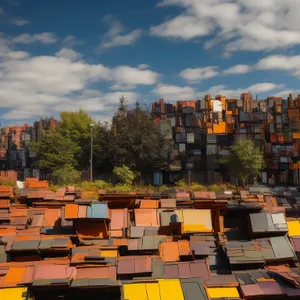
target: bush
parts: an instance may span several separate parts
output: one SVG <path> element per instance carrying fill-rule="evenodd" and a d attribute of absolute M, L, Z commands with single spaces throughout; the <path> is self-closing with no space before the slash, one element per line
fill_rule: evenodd
<path fill-rule="evenodd" d="M 233 185 L 229 183 L 218 183 L 220 184 L 215 184 L 208 186 L 208 190 L 210 191 L 219 192 L 224 192 L 226 190 L 230 190 L 235 191 L 236 189 L 237 188 Z"/>
<path fill-rule="evenodd" d="M 55 178 L 59 186 L 60 185 L 65 185 L 63 186 L 70 185 L 74 185 L 79 182 L 80 182 L 81 178 L 81 172 L 76 170 L 73 166 L 69 165 L 66 165 L 62 167 L 62 168 L 55 171 L 52 174 Z"/>
<path fill-rule="evenodd" d="M 128 193 L 133 192 L 135 191 L 134 186 L 133 186 L 130 184 L 125 184 L 119 183 L 114 186 L 112 186 L 109 190 L 108 188 L 108 192 L 119 193 L 117 192 L 122 193 Z"/>
<path fill-rule="evenodd" d="M 61 187 L 65 187 L 63 186 L 52 184 L 49 185 L 49 190 L 55 192 Z"/>
<path fill-rule="evenodd" d="M 226 190 L 236 190 L 236 187 L 233 185 L 229 183 L 219 183 L 208 186 L 202 185 L 196 182 L 187 182 L 183 179 L 182 179 L 177 182 L 175 182 L 175 187 L 183 189 L 188 192 L 205 191 L 222 192 Z"/>
<path fill-rule="evenodd" d="M 83 191 L 81 197 L 82 199 L 89 200 L 98 200 L 99 196 L 97 191 Z"/>
<path fill-rule="evenodd" d="M 214 184 L 207 187 L 208 192 L 209 191 L 216 192 L 222 192 L 227 188 L 224 188 L 224 186 L 218 184 Z"/>
<path fill-rule="evenodd" d="M 14 188 L 14 189 L 17 188 L 17 185 L 15 181 L 7 179 L 0 179 L 0 186 L 8 186 Z"/>
<path fill-rule="evenodd" d="M 132 170 L 127 166 L 125 165 L 120 166 L 122 167 L 114 167 L 113 172 L 113 173 L 117 175 L 117 176 L 121 182 L 122 183 L 128 185 L 132 185 L 134 180 L 136 176 Z"/>
<path fill-rule="evenodd" d="M 189 191 L 194 192 L 198 191 L 197 192 L 207 191 L 207 187 L 198 183 L 194 182 L 191 182 L 189 185 Z"/>
<path fill-rule="evenodd" d="M 175 181 L 175 185 L 176 187 L 185 189 L 187 185 L 187 181 L 186 183 L 185 179 L 182 179 L 180 180 L 176 182 Z"/>
<path fill-rule="evenodd" d="M 189 192 L 190 191 L 207 191 L 207 187 L 196 182 L 187 182 L 183 179 L 182 179 L 177 182 L 175 182 L 175 186 L 179 188 L 181 188 Z"/>
<path fill-rule="evenodd" d="M 153 191 L 156 192 L 161 193 L 159 192 L 164 192 L 164 191 L 169 189 L 166 185 L 163 185 L 159 186 L 153 187 Z"/>
<path fill-rule="evenodd" d="M 87 181 L 83 181 L 75 186 L 82 191 L 87 191 L 103 189 L 104 190 L 108 190 L 112 188 L 112 184 L 109 183 L 105 181 L 101 180 L 97 180 L 93 182 Z"/>

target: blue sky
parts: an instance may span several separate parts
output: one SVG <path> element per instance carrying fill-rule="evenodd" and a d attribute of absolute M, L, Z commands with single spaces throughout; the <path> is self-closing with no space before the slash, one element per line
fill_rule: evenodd
<path fill-rule="evenodd" d="M 31 123 L 43 116 L 58 116 L 61 110 L 70 110 L 85 109 L 98 120 L 107 121 L 116 109 L 119 97 L 124 94 L 129 104 L 138 100 L 143 104 L 149 104 L 161 97 L 168 101 L 201 99 L 207 92 L 213 96 L 220 94 L 229 97 L 238 97 L 243 92 L 249 90 L 260 99 L 273 95 L 287 97 L 289 91 L 297 95 L 300 70 L 300 21 L 297 14 L 300 10 L 300 0 L 176 0 L 144 1 L 128 0 L 85 0 L 50 0 L 3 0 L 0 4 L 0 22 L 1 26 L 0 45 L 0 118 L 2 125 L 11 124 Z"/>

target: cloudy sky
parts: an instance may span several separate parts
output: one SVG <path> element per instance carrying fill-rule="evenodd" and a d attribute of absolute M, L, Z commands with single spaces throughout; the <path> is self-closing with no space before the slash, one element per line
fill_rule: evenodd
<path fill-rule="evenodd" d="M 289 92 L 298 93 L 300 70 L 300 0 L 294 0 L 126 0 L 37 0 L 1 0 L 0 5 L 0 23 L 1 27 L 0 40 L 0 120 L 2 124 L 20 124 L 24 122 L 30 123 L 42 116 L 58 115 L 60 110 L 72 110 L 85 109 L 98 120 L 107 121 L 115 110 L 120 96 L 124 95 L 129 103 L 133 103 L 137 100 L 146 105 L 161 97 L 168 101 L 199 99 L 209 92 L 213 96 L 220 94 L 230 97 L 238 97 L 244 91 L 250 91 L 261 99 L 271 95 L 287 96 Z"/>

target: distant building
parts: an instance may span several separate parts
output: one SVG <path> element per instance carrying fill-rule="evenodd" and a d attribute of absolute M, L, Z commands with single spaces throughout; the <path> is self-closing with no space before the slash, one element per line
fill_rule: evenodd
<path fill-rule="evenodd" d="M 158 119 L 166 140 L 166 148 L 162 150 L 168 161 L 168 167 L 159 174 L 155 174 L 155 181 L 160 181 L 156 178 L 162 178 L 161 183 L 171 183 L 183 177 L 192 180 L 207 184 L 225 181 L 235 181 L 229 175 L 227 171 L 219 162 L 219 158 L 229 154 L 229 148 L 235 140 L 241 140 L 250 139 L 255 141 L 264 152 L 267 164 L 261 175 L 261 182 L 265 184 L 283 184 L 299 185 L 300 179 L 300 95 L 294 99 L 290 94 L 287 100 L 277 97 L 269 97 L 265 100 L 254 100 L 250 92 L 241 95 L 240 99 L 228 99 L 221 95 L 211 98 L 209 94 L 202 100 L 177 101 L 175 105 L 166 103 L 162 98 L 152 104 L 152 111 Z"/>
<path fill-rule="evenodd" d="M 21 178 L 28 176 L 32 176 L 34 169 L 36 174 L 37 166 L 37 161 L 35 157 L 35 153 L 32 153 L 28 148 L 28 142 L 32 140 L 38 140 L 38 133 L 40 129 L 48 129 L 57 126 L 58 121 L 53 118 L 48 119 L 42 119 L 39 121 L 34 123 L 34 127 L 27 124 L 20 126 L 8 126 L 1 128 L 0 135 L 0 157 L 1 161 L 0 168 L 3 170 L 17 170 Z"/>

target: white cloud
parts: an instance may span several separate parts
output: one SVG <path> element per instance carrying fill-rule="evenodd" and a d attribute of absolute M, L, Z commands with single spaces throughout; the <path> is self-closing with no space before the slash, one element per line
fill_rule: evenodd
<path fill-rule="evenodd" d="M 76 37 L 72 35 L 69 35 L 62 40 L 62 45 L 67 48 L 70 48 L 82 43 L 81 41 L 77 40 L 77 38 Z"/>
<path fill-rule="evenodd" d="M 283 90 L 279 92 L 276 93 L 276 96 L 286 98 L 290 95 L 288 94 L 298 95 L 300 94 L 300 90 L 298 89 L 299 90 L 293 89 L 289 89 L 287 90 Z"/>
<path fill-rule="evenodd" d="M 176 38 L 180 38 L 184 40 L 189 40 L 193 38 L 201 36 L 205 36 L 209 34 L 213 26 L 209 23 L 211 22 L 206 23 L 200 20 L 196 17 L 187 15 L 180 15 L 175 18 L 166 22 L 162 23 L 163 24 L 157 26 L 151 27 L 150 31 L 152 35 L 157 36 Z"/>
<path fill-rule="evenodd" d="M 66 58 L 72 61 L 75 61 L 82 57 L 82 55 L 74 50 L 69 48 L 63 48 L 55 54 L 57 55 L 55 56 L 59 57 Z"/>
<path fill-rule="evenodd" d="M 57 40 L 57 38 L 52 33 L 48 32 L 42 32 L 44 33 L 37 34 L 33 34 L 33 35 L 26 33 L 22 34 L 17 36 L 12 39 L 12 42 L 16 44 L 29 44 L 37 42 L 39 42 L 43 44 L 52 44 L 56 42 Z"/>
<path fill-rule="evenodd" d="M 114 112 L 116 106 L 119 102 L 119 100 L 122 95 L 127 99 L 128 103 L 135 103 L 138 98 L 138 93 L 132 92 L 117 91 L 119 92 L 107 93 L 100 93 L 99 95 L 91 97 L 87 97 L 84 95 L 77 97 L 75 102 L 73 99 L 65 99 L 65 101 L 55 106 L 55 110 L 59 112 L 63 110 L 75 111 L 81 109 L 83 109 L 89 112 Z"/>
<path fill-rule="evenodd" d="M 12 18 L 12 23 L 15 25 L 19 26 L 23 26 L 28 24 L 31 22 L 25 19 L 18 18 L 14 18 L 13 20 Z"/>
<path fill-rule="evenodd" d="M 115 90 L 124 90 L 124 91 L 128 90 L 132 90 L 136 88 L 136 85 L 128 84 L 123 84 L 117 83 L 113 85 L 110 88 L 110 89 Z"/>
<path fill-rule="evenodd" d="M 211 78 L 216 76 L 220 74 L 218 67 L 214 66 L 207 66 L 209 67 L 197 68 L 187 68 L 180 72 L 179 76 L 184 79 L 190 82 L 191 83 L 196 83 L 202 80 Z"/>
<path fill-rule="evenodd" d="M 130 34 L 114 36 L 109 42 L 106 42 L 102 43 L 102 47 L 105 48 L 110 48 L 119 46 L 123 46 L 130 45 L 134 44 L 137 39 L 141 36 L 142 31 L 138 29 L 136 29 L 129 33 Z"/>
<path fill-rule="evenodd" d="M 234 0 L 164 0 L 159 3 L 159 7 L 177 6 L 183 9 L 181 13 L 173 18 L 150 28 L 151 35 L 174 38 L 185 40 L 189 40 L 200 37 L 212 35 L 212 40 L 207 42 L 206 46 L 213 46 L 222 41 L 227 40 L 228 44 L 225 46 L 226 52 L 239 51 L 252 51 L 269 50 L 285 48 L 300 44 L 300 21 L 298 17 L 298 13 L 300 9 L 300 1 L 296 0 Z"/>
<path fill-rule="evenodd" d="M 30 54 L 24 51 L 11 51 L 7 53 L 6 57 L 12 59 L 22 59 L 26 58 L 30 56 Z"/>
<path fill-rule="evenodd" d="M 110 28 L 106 34 L 104 35 L 103 40 L 100 46 L 101 49 L 106 49 L 114 47 L 131 45 L 135 43 L 138 38 L 140 38 L 141 34 L 142 34 L 142 30 L 138 29 L 136 29 L 126 34 L 120 34 L 124 32 L 124 27 L 117 19 L 117 18 L 111 15 L 108 15 L 104 17 L 103 21 L 109 24 Z"/>
<path fill-rule="evenodd" d="M 249 91 L 253 94 L 265 93 L 279 89 L 280 89 L 285 86 L 281 84 L 275 84 L 266 82 L 264 83 L 258 83 L 245 88 L 234 89 L 230 89 L 223 85 L 212 86 L 210 89 L 202 93 L 199 94 L 202 96 L 209 94 L 213 96 L 213 97 L 217 95 L 223 95 L 227 97 L 228 98 L 239 98 L 242 93 L 249 92 Z"/>
<path fill-rule="evenodd" d="M 282 84 L 278 84 L 270 83 L 264 82 L 266 83 L 261 83 L 255 84 L 247 88 L 250 90 L 256 93 L 261 93 L 265 92 L 270 91 L 284 87 L 284 85 Z"/>
<path fill-rule="evenodd" d="M 142 85 L 151 85 L 156 83 L 158 79 L 159 74 L 150 70 L 142 70 L 135 68 L 134 68 L 127 66 L 119 66 L 113 69 L 112 76 L 115 81 L 120 84 L 137 85 L 137 84 Z"/>
<path fill-rule="evenodd" d="M 260 60 L 256 65 L 256 69 L 261 70 L 278 70 L 291 71 L 295 72 L 295 75 L 299 75 L 297 74 L 300 70 L 300 55 L 294 56 L 274 55 L 272 55 Z"/>
<path fill-rule="evenodd" d="M 145 64 L 139 64 L 138 67 L 138 69 L 142 70 L 145 69 L 149 68 L 149 65 Z"/>
<path fill-rule="evenodd" d="M 24 51 L 16 51 L 9 46 L 9 42 L 0 34 L 0 58 L 5 59 L 22 59 L 30 56 L 30 54 Z"/>
<path fill-rule="evenodd" d="M 159 97 L 163 98 L 167 101 L 190 100 L 195 100 L 203 98 L 205 95 L 210 94 L 213 98 L 217 95 L 222 95 L 228 98 L 235 98 L 239 99 L 240 95 L 245 92 L 249 92 L 256 94 L 274 91 L 283 87 L 283 85 L 278 85 L 271 83 L 258 83 L 245 88 L 234 89 L 230 89 L 224 85 L 219 85 L 213 86 L 207 90 L 202 92 L 200 91 L 196 91 L 195 89 L 188 86 L 183 87 L 172 85 L 164 84 L 160 84 L 155 87 L 152 91 L 153 94 Z"/>
<path fill-rule="evenodd" d="M 134 91 L 127 91 L 138 85 L 151 85 L 157 82 L 159 74 L 147 69 L 142 70 L 128 66 L 117 66 L 113 68 L 105 66 L 101 64 L 90 64 L 83 60 L 77 60 L 80 56 L 80 54 L 71 49 L 64 48 L 59 51 L 54 56 L 30 56 L 29 53 L 12 49 L 6 39 L 0 37 L 0 108 L 8 109 L 8 112 L 0 116 L 1 120 L 6 120 L 10 119 L 15 120 L 25 119 L 30 120 L 42 116 L 58 115 L 58 111 L 63 109 L 74 110 L 83 108 L 94 114 L 111 114 L 115 109 L 121 95 L 123 95 L 127 98 L 129 103 L 134 103 L 140 95 Z M 94 88 L 95 84 L 101 83 L 102 81 L 113 85 L 115 91 L 107 93 Z"/>
<path fill-rule="evenodd" d="M 225 75 L 238 74 L 244 74 L 249 72 L 251 68 L 249 67 L 251 66 L 247 65 L 239 64 L 240 65 L 236 65 L 229 68 L 223 71 L 224 76 Z"/>
<path fill-rule="evenodd" d="M 196 99 L 197 95 L 196 91 L 192 88 L 187 86 L 186 87 L 182 87 L 173 85 L 163 84 L 159 84 L 159 85 L 155 87 L 152 91 L 152 93 L 167 100 L 167 101 L 188 100 L 192 100 Z"/>
<path fill-rule="evenodd" d="M 24 104 L 24 105 L 17 106 L 19 107 L 13 109 L 2 115 L 1 114 L 1 118 L 11 120 L 25 120 L 30 119 L 34 117 L 39 118 L 42 116 L 49 116 L 52 114 L 48 114 L 46 110 L 46 106 L 44 105 L 37 104 L 31 105 L 33 104 L 27 104 L 29 105 Z"/>

